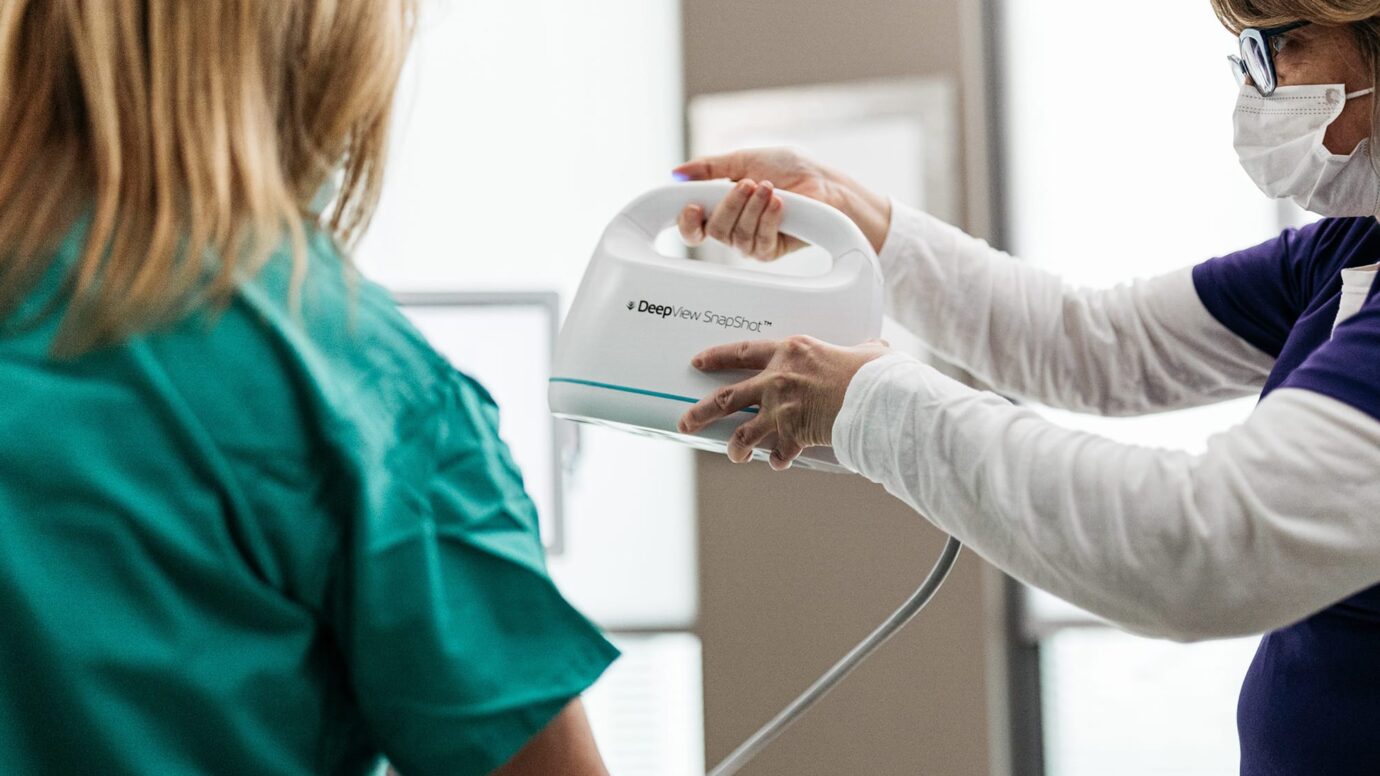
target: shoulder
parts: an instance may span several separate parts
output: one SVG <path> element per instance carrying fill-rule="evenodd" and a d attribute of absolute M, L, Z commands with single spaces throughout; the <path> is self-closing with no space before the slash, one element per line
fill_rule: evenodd
<path fill-rule="evenodd" d="M 1284 242 L 1284 259 L 1296 307 L 1301 312 L 1323 302 L 1336 293 L 1341 271 L 1346 268 L 1372 264 L 1380 259 L 1380 225 L 1374 217 L 1323 219 L 1301 228 L 1288 230 L 1280 237 Z"/>
<path fill-rule="evenodd" d="M 1380 252 L 1380 226 L 1374 218 L 1327 218 L 1300 227 L 1285 229 L 1277 236 L 1258 244 L 1204 263 L 1200 268 L 1200 274 L 1207 275 L 1229 273 L 1238 276 L 1249 275 L 1272 283 L 1291 282 L 1298 286 L 1307 286 L 1316 277 L 1332 277 L 1342 268 L 1372 262 Z"/>
<path fill-rule="evenodd" d="M 310 240 L 304 265 L 295 268 L 289 256 L 276 256 L 257 279 L 246 285 L 227 318 L 240 318 L 243 336 L 277 350 L 285 368 L 314 391 L 323 411 L 331 415 L 360 419 L 370 415 L 392 417 L 423 410 L 437 401 L 437 391 L 455 381 L 454 369 L 427 341 L 401 312 L 389 292 L 351 268 L 328 237 L 319 234 Z M 229 345 L 236 347 L 243 343 L 232 340 Z M 467 380 L 460 384 L 472 391 Z"/>
<path fill-rule="evenodd" d="M 1380 258 L 1380 225 L 1374 217 L 1324 219 L 1297 230 L 1291 230 L 1294 234 L 1292 249 L 1295 260 L 1306 266 L 1309 278 L 1317 288 L 1325 287 L 1334 280 L 1340 270 L 1350 267 L 1373 263 Z"/>
<path fill-rule="evenodd" d="M 1333 292 L 1340 269 L 1374 262 L 1380 255 L 1380 227 L 1373 218 L 1324 219 L 1302 227 L 1287 229 L 1268 241 L 1198 264 L 1192 271 L 1194 285 L 1201 301 L 1219 322 L 1266 353 L 1276 357 L 1295 322 L 1323 294 Z"/>
<path fill-rule="evenodd" d="M 193 315 L 173 327 L 130 340 L 122 347 L 141 354 L 145 380 L 155 383 L 171 412 L 159 412 L 217 492 L 237 530 L 257 539 L 238 545 L 247 563 L 270 584 L 296 600 L 318 607 L 324 599 L 328 564 L 353 516 L 368 514 L 380 502 L 416 503 L 440 463 L 440 444 L 445 435 L 485 437 L 498 432 L 483 414 L 492 403 L 477 385 L 459 375 L 402 315 L 386 290 L 351 273 L 328 238 L 313 237 L 303 262 L 294 265 L 291 250 L 283 249 L 218 312 Z M 445 418 L 459 407 L 478 419 L 460 432 Z"/>
<path fill-rule="evenodd" d="M 424 449 L 428 437 L 440 433 L 433 418 L 441 408 L 457 402 L 491 406 L 487 393 L 457 372 L 405 318 L 387 291 L 352 271 L 327 236 L 313 236 L 303 263 L 295 265 L 287 248 L 272 257 L 259 276 L 245 283 L 230 306 L 216 315 L 184 322 L 176 330 L 150 337 L 148 342 L 191 410 L 237 465 L 276 468 L 272 480 L 310 487 L 325 472 L 368 472 L 390 451 L 409 445 Z"/>

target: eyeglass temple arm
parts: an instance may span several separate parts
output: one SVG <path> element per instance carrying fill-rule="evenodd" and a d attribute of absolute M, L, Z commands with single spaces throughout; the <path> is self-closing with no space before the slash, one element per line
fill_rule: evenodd
<path fill-rule="evenodd" d="M 1256 30 L 1264 37 L 1268 37 L 1283 34 L 1287 32 L 1307 26 L 1312 23 L 1308 21 L 1299 21 L 1292 23 L 1271 28 L 1259 29 Z"/>

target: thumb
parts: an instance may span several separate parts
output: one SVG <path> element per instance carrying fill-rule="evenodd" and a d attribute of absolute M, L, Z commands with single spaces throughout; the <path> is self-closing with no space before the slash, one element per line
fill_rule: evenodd
<path fill-rule="evenodd" d="M 673 169 L 673 175 L 684 180 L 707 180 L 719 178 L 738 180 L 746 175 L 746 160 L 740 151 L 722 155 L 700 157 L 685 162 Z"/>

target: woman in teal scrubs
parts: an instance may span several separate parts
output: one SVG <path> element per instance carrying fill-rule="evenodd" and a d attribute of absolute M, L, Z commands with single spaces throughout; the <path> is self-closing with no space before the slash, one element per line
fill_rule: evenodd
<path fill-rule="evenodd" d="M 533 506 L 497 429 L 497 410 L 487 392 L 434 353 L 379 288 L 351 274 L 343 252 L 376 201 L 393 91 L 409 37 L 412 8 L 392 1 L 147 0 L 119 5 L 10 0 L 0 11 L 0 587 L 0 768 L 14 773 L 368 773 L 385 756 L 401 774 L 603 774 L 578 698 L 617 654 L 596 629 L 564 601 L 546 574 Z M 330 213 L 310 213 L 312 195 L 342 163 L 344 185 Z"/>

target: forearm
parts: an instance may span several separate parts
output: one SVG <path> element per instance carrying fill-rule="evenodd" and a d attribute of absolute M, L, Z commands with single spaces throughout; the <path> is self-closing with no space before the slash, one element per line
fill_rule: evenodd
<path fill-rule="evenodd" d="M 581 701 L 578 697 L 573 701 L 504 766 L 494 772 L 493 776 L 546 776 L 550 774 L 567 774 L 571 776 L 609 776 L 599 753 Z"/>
<path fill-rule="evenodd" d="M 1369 507 L 1380 499 L 1376 467 L 1380 467 L 1380 425 L 1346 405 L 1306 391 L 1280 391 L 1268 398 L 1246 424 L 1214 438 L 1203 456 L 1131 446 L 1058 427 L 991 394 L 973 391 L 912 360 L 894 356 L 868 364 L 855 378 L 833 432 L 839 460 L 877 482 L 1005 571 L 1136 632 L 1184 640 L 1262 632 L 1297 620 L 1379 580 L 1380 535 Z"/>
<path fill-rule="evenodd" d="M 1110 414 L 1128 414 L 1196 405 L 1247 394 L 1260 388 L 1272 361 L 1213 319 L 1196 296 L 1188 270 L 1107 290 L 1079 289 L 1064 284 L 1058 277 L 993 249 L 985 243 L 923 213 L 897 205 L 891 210 L 888 235 L 879 255 L 886 276 L 888 312 L 943 357 L 962 366 L 1003 392 L 1074 410 Z"/>

